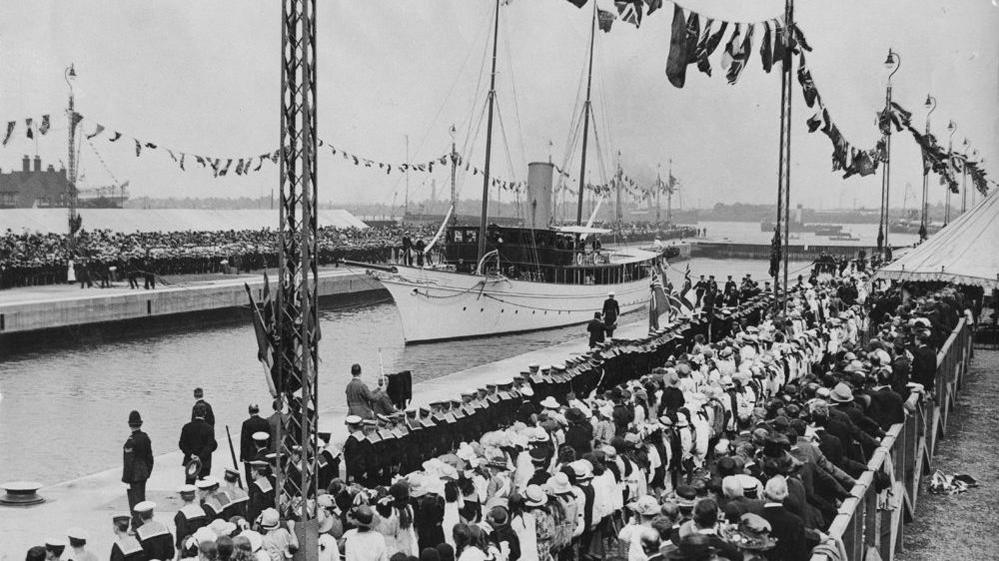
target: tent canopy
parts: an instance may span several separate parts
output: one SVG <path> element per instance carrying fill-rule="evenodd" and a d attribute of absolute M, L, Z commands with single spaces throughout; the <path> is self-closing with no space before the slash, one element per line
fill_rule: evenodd
<path fill-rule="evenodd" d="M 944 281 L 960 284 L 980 286 L 986 290 L 999 288 L 999 189 L 994 191 L 967 212 L 956 219 L 928 240 L 880 270 L 876 277 L 897 280 L 926 281 Z"/>

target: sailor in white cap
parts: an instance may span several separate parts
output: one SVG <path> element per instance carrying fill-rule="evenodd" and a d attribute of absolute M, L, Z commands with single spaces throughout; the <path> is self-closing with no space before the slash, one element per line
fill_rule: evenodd
<path fill-rule="evenodd" d="M 135 510 L 142 520 L 142 524 L 136 531 L 136 536 L 149 559 L 155 559 L 164 560 L 173 559 L 175 554 L 175 546 L 173 537 L 165 525 L 154 519 L 154 511 L 156 504 L 151 501 L 142 501 L 135 506 Z"/>
<path fill-rule="evenodd" d="M 207 525 L 208 521 L 207 515 L 199 503 L 195 501 L 197 489 L 194 485 L 186 484 L 178 489 L 178 493 L 183 503 L 174 517 L 174 522 L 176 530 L 176 537 L 175 546 L 179 549 L 183 549 L 183 543 L 185 538 L 195 533 L 198 529 Z"/>
<path fill-rule="evenodd" d="M 86 532 L 82 528 L 75 527 L 67 530 L 66 532 L 71 550 L 69 557 L 75 561 L 97 561 L 97 556 L 86 548 L 87 538 Z"/>
<path fill-rule="evenodd" d="M 66 543 L 62 538 L 56 537 L 51 537 L 45 540 L 46 561 L 61 561 L 61 557 L 66 547 Z"/>
<path fill-rule="evenodd" d="M 239 481 L 239 472 L 234 469 L 226 468 L 224 476 L 224 480 L 220 491 L 226 495 L 229 501 L 225 508 L 224 517 L 226 520 L 230 519 L 234 516 L 246 517 L 246 510 L 249 499 L 248 493 L 242 487 Z"/>
<path fill-rule="evenodd" d="M 148 558 L 137 538 L 128 532 L 129 526 L 132 519 L 132 515 L 116 515 L 112 517 L 113 525 L 113 531 L 115 535 L 115 541 L 111 548 L 110 561 L 144 561 Z"/>
<path fill-rule="evenodd" d="M 210 476 L 199 480 L 195 484 L 199 492 L 202 507 L 207 515 L 209 522 L 214 519 L 224 515 L 224 509 L 228 504 L 229 500 L 227 496 L 219 491 L 219 484 L 218 480 Z"/>

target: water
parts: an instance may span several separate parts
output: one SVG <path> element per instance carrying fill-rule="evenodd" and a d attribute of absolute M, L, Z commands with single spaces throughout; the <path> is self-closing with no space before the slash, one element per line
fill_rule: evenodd
<path fill-rule="evenodd" d="M 120 465 L 121 445 L 128 433 L 126 421 L 131 408 L 141 412 L 156 455 L 175 450 L 181 426 L 189 419 L 193 387 L 203 387 L 216 415 L 217 437 L 224 438 L 224 424 L 228 424 L 237 437 L 248 403 L 259 403 L 264 414 L 270 414 L 269 397 L 249 323 L 181 329 L 93 343 L 66 343 L 49 350 L 35 350 L 5 358 L 0 365 L 0 481 L 30 479 L 49 485 Z M 396 310 L 390 300 L 368 298 L 348 305 L 323 310 L 321 320 L 320 409 L 341 405 L 351 363 L 363 365 L 370 385 L 379 369 L 379 349 L 386 373 L 409 368 L 417 382 L 585 336 L 583 326 L 492 338 L 405 347 Z M 738 278 L 748 272 L 761 281 L 766 275 L 766 261 L 696 259 L 689 261 L 692 275 L 715 274 L 721 283 L 729 273 Z M 667 272 L 675 284 L 682 282 L 683 261 Z M 642 313 L 631 314 L 630 321 L 646 321 Z M 795 263 L 791 271 L 808 265 Z"/>
<path fill-rule="evenodd" d="M 772 238 L 772 231 L 761 231 L 760 224 L 756 222 L 700 222 L 697 226 L 707 229 L 707 237 L 712 240 L 725 241 L 736 241 L 745 243 L 766 244 L 770 243 Z M 792 239 L 790 240 L 792 245 L 840 245 L 875 246 L 877 240 L 878 224 L 845 224 L 842 231 L 851 233 L 861 240 L 857 241 L 838 241 L 806 232 L 798 233 L 791 232 Z M 891 232 L 889 242 L 894 246 L 911 245 L 918 241 L 918 235 Z"/>

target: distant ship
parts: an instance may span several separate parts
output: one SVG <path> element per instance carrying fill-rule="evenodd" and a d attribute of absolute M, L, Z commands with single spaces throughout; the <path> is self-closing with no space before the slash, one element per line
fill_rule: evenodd
<path fill-rule="evenodd" d="M 823 224 L 804 224 L 799 222 L 791 221 L 789 224 L 789 232 L 796 233 L 813 233 L 820 236 L 829 236 L 838 234 L 843 230 L 843 225 Z M 761 222 L 760 227 L 762 232 L 772 232 L 775 226 L 774 222 L 767 220 Z"/>

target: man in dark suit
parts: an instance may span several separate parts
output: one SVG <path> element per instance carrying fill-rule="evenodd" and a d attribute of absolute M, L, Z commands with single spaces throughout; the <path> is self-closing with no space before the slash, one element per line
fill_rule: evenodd
<path fill-rule="evenodd" d="M 134 410 L 129 413 L 128 424 L 132 431 L 125 443 L 123 449 L 123 469 L 122 482 L 128 485 L 127 494 L 131 516 L 132 530 L 136 529 L 141 523 L 141 519 L 135 509 L 135 505 L 145 500 L 145 488 L 154 464 L 154 460 L 148 435 L 141 430 L 142 420 L 139 412 Z"/>
<path fill-rule="evenodd" d="M 205 420 L 206 408 L 200 404 L 195 406 L 195 419 L 183 425 L 178 446 L 184 455 L 182 465 L 186 466 L 193 457 L 199 458 L 201 462 L 201 468 L 197 474 L 189 475 L 185 478 L 187 483 L 193 483 L 196 478 L 210 476 L 211 470 L 212 454 L 217 447 L 213 429 Z"/>
<path fill-rule="evenodd" d="M 616 329 L 616 321 L 620 313 L 619 305 L 615 298 L 615 292 L 610 292 L 605 300 L 603 304 L 602 313 L 605 325 L 606 335 L 609 337 L 613 337 L 614 330 Z"/>
<path fill-rule="evenodd" d="M 920 332 L 916 337 L 916 348 L 912 350 L 913 359 L 912 364 L 912 381 L 923 385 L 928 395 L 933 395 L 937 364 L 936 351 L 928 345 L 928 335 L 924 332 Z"/>
<path fill-rule="evenodd" d="M 195 410 L 199 404 L 203 405 L 206 409 L 205 420 L 210 426 L 214 427 L 215 422 L 215 418 L 212 407 L 208 402 L 204 400 L 204 392 L 202 388 L 199 387 L 194 389 L 193 395 L 196 401 L 192 408 L 192 413 L 191 420 L 194 420 L 195 416 Z"/>
<path fill-rule="evenodd" d="M 786 509 L 782 502 L 789 496 L 785 476 L 777 475 L 768 480 L 765 487 L 764 494 L 766 501 L 763 512 L 762 517 L 770 523 L 772 530 L 772 536 L 778 540 L 776 545 L 773 549 L 766 552 L 766 556 L 769 561 L 807 561 L 809 554 L 809 550 L 807 546 L 804 525 L 801 519 Z"/>
<path fill-rule="evenodd" d="M 693 512 L 693 521 L 696 532 L 707 536 L 711 547 L 715 549 L 718 556 L 733 561 L 743 561 L 743 555 L 736 546 L 718 536 L 716 529 L 718 522 L 718 506 L 715 500 L 710 498 L 704 498 L 695 504 Z"/>
<path fill-rule="evenodd" d="M 871 387 L 867 392 L 870 403 L 867 409 L 867 415 L 880 425 L 882 429 L 886 430 L 896 423 L 904 422 L 905 414 L 903 399 L 890 385 L 892 374 L 890 369 L 882 368 L 877 373 L 877 385 Z"/>
<path fill-rule="evenodd" d="M 251 468 L 248 462 L 257 458 L 257 448 L 254 442 L 253 434 L 259 432 L 269 433 L 270 429 L 270 425 L 267 420 L 259 416 L 259 405 L 251 403 L 248 407 L 249 418 L 242 423 L 240 441 L 240 454 L 239 459 L 244 465 L 247 485 L 251 480 Z"/>
<path fill-rule="evenodd" d="M 600 312 L 594 312 L 594 318 L 590 320 L 587 326 L 587 330 L 589 334 L 589 347 L 594 348 L 600 343 L 604 342 L 605 338 L 605 325 L 601 318 Z"/>

